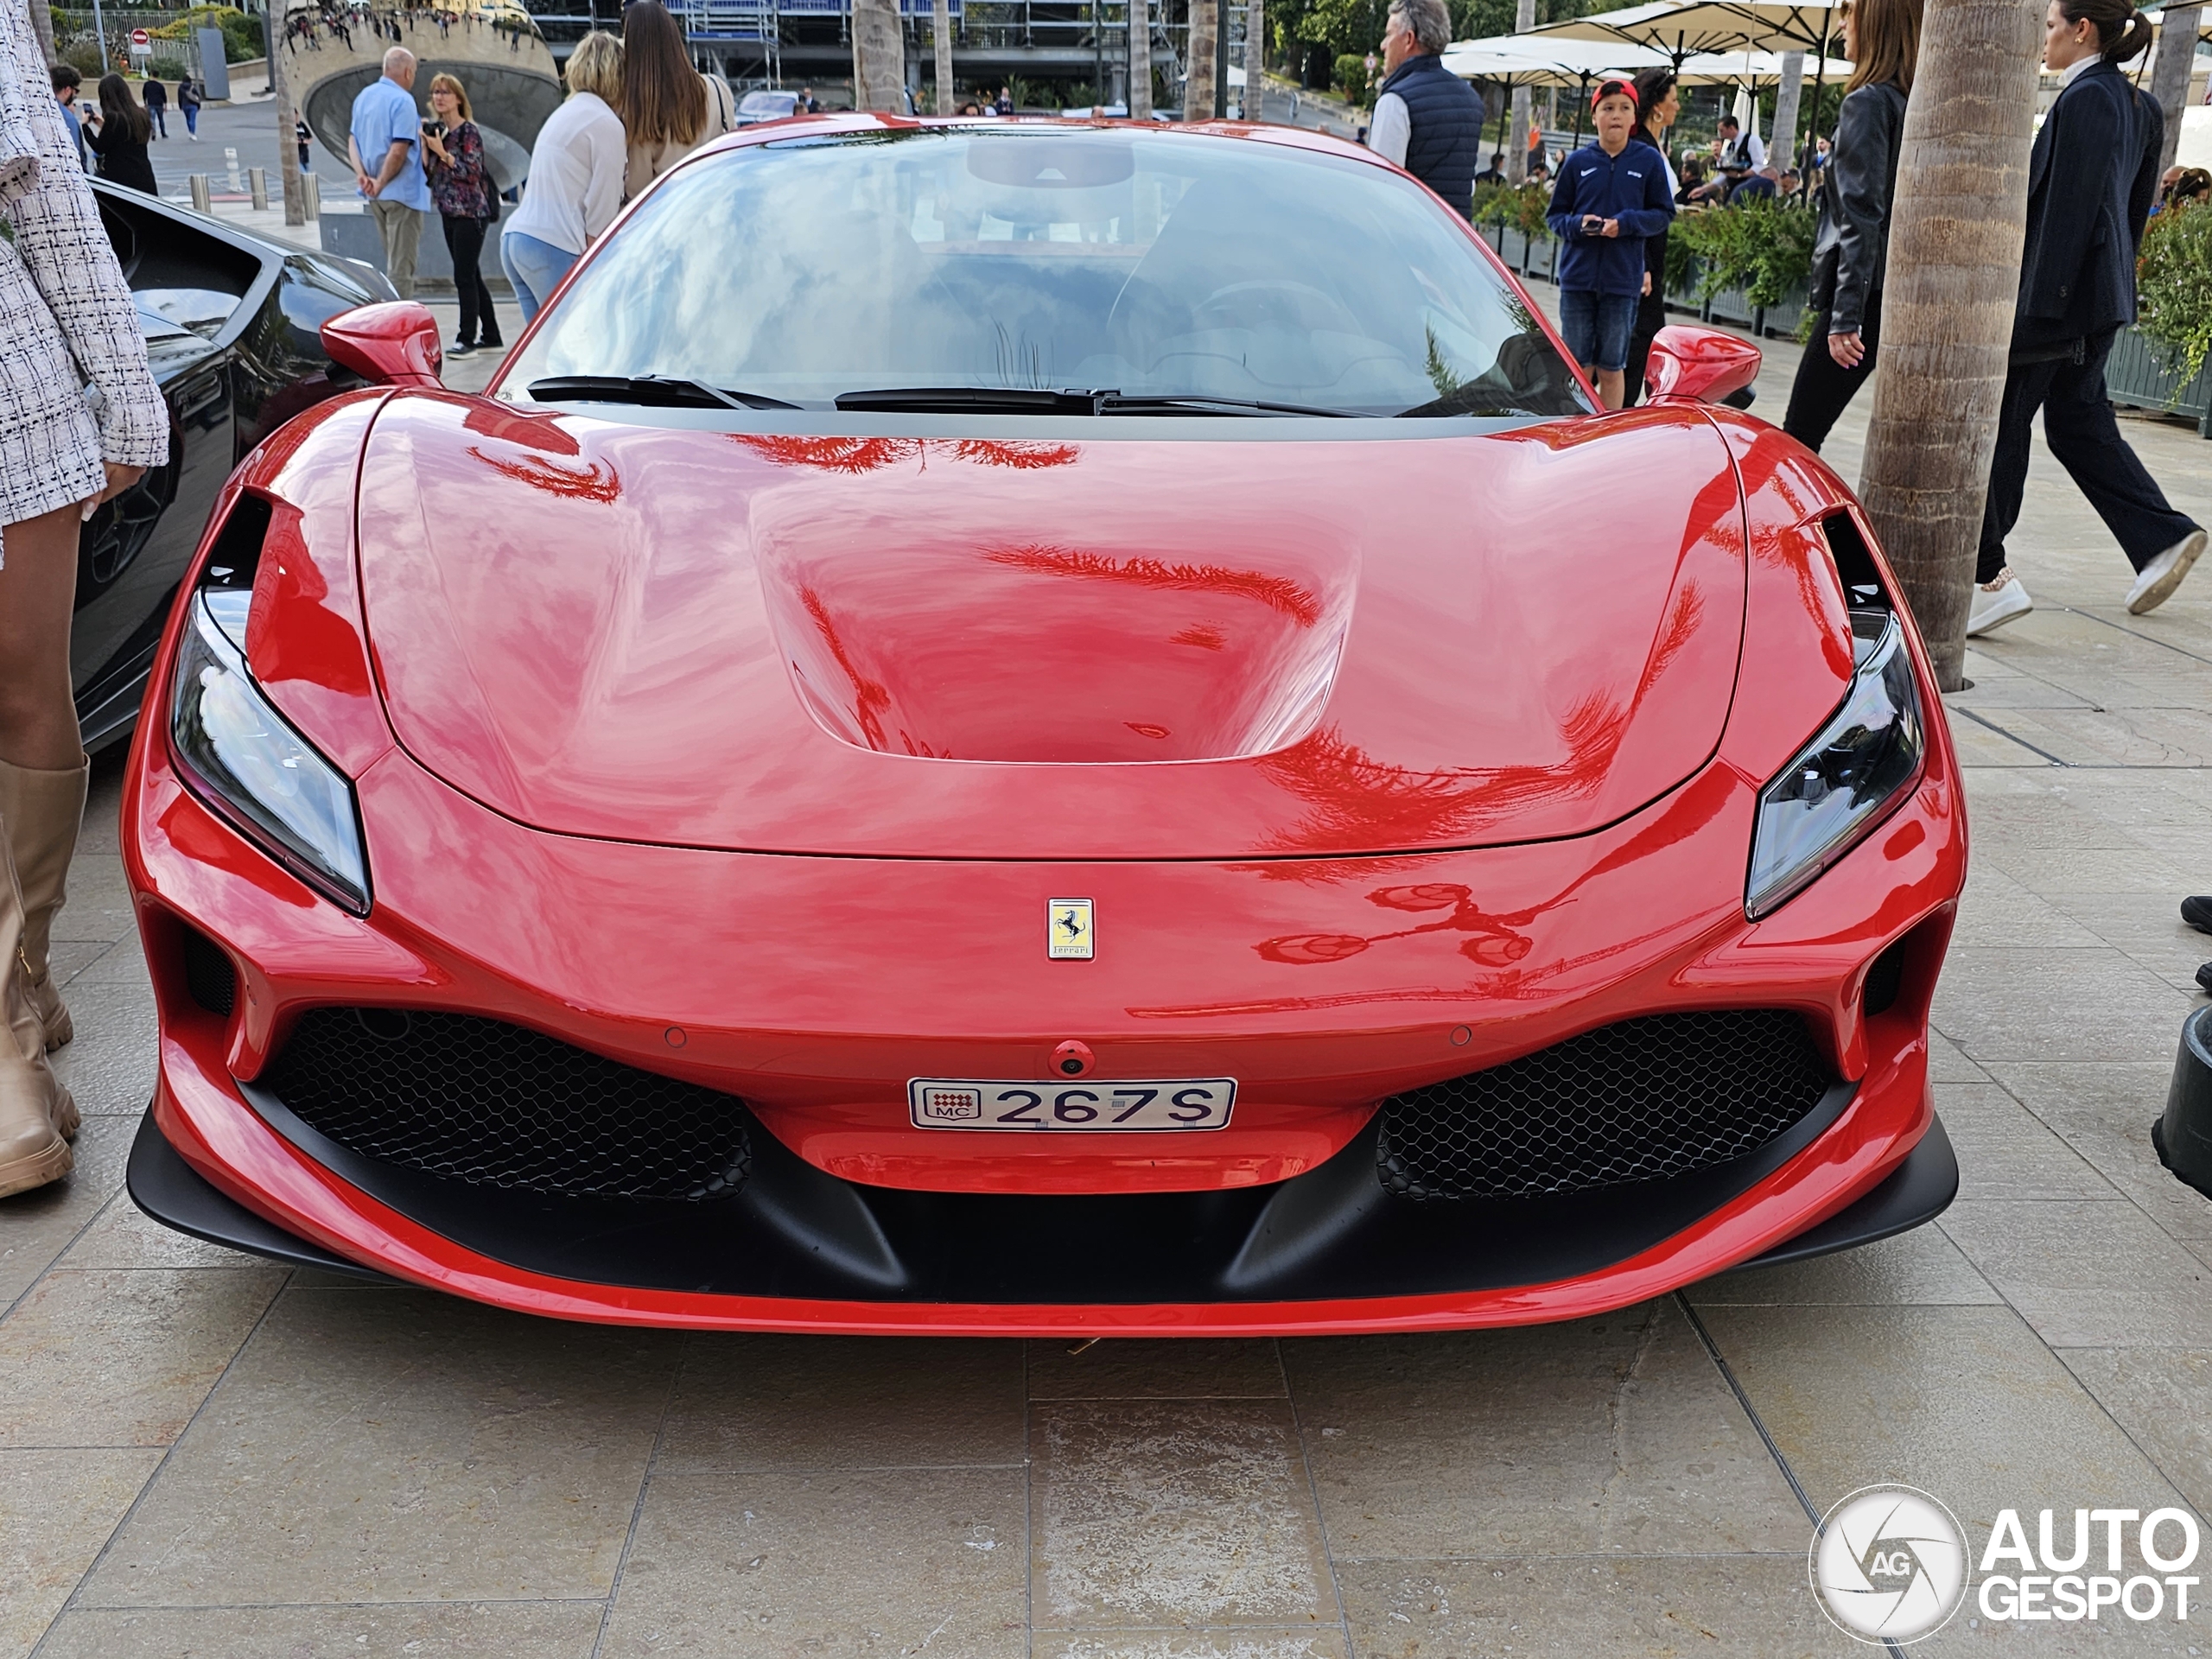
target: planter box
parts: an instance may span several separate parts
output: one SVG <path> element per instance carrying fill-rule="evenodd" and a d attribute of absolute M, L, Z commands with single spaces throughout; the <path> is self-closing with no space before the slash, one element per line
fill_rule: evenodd
<path fill-rule="evenodd" d="M 2106 371 L 2108 396 L 2114 404 L 2185 416 L 2196 421 L 2201 436 L 2212 437 L 2212 360 L 2184 385 L 2165 365 L 2164 353 L 2130 327 L 2122 330 L 2114 340 Z"/>

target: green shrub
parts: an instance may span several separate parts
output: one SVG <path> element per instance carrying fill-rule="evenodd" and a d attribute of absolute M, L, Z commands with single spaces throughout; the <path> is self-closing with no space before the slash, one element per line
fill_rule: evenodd
<path fill-rule="evenodd" d="M 77 69 L 89 87 L 107 71 L 98 42 L 88 37 L 81 37 L 58 49 L 58 54 L 61 60 Z"/>
<path fill-rule="evenodd" d="M 2148 221 L 2138 264 L 2138 330 L 2164 351 L 2169 368 L 2185 387 L 2202 368 L 2212 350 L 2212 206 L 2193 204 L 2168 208 Z"/>
<path fill-rule="evenodd" d="M 1338 56 L 1333 62 L 1333 83 L 1350 102 L 1363 107 L 1371 102 L 1372 92 L 1363 54 L 1347 54 Z"/>
<path fill-rule="evenodd" d="M 219 27 L 224 35 L 226 59 L 231 64 L 264 58 L 266 49 L 262 21 L 230 6 L 202 5 L 191 8 L 178 20 L 151 31 L 156 39 L 181 41 L 190 39 L 199 28 Z"/>
<path fill-rule="evenodd" d="M 149 79 L 173 82 L 180 80 L 187 75 L 188 70 L 184 61 L 179 59 L 166 57 L 156 57 L 148 60 L 144 72 Z"/>
<path fill-rule="evenodd" d="M 1699 297 L 1705 300 L 1725 289 L 1740 289 L 1752 306 L 1773 307 L 1808 282 L 1817 217 L 1809 207 L 1793 200 L 1759 199 L 1735 207 L 1724 207 L 1677 215 L 1670 234 L 1669 270 L 1671 280 L 1675 270 L 1675 243 L 1681 244 L 1683 258 L 1694 258 L 1700 269 Z"/>
<path fill-rule="evenodd" d="M 1550 186 L 1533 182 L 1516 187 L 1508 184 L 1487 184 L 1477 187 L 1473 200 L 1473 220 L 1478 225 L 1493 224 L 1513 229 L 1533 239 L 1550 237 L 1547 214 L 1550 196 Z"/>

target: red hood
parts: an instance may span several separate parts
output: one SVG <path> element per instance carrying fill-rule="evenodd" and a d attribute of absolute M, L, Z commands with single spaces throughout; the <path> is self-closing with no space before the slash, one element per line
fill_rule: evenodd
<path fill-rule="evenodd" d="M 1681 782 L 1713 753 L 1732 698 L 1743 618 L 1742 510 L 1726 448 L 1702 416 L 1669 410 L 1447 440 L 1065 442 L 744 436 L 523 414 L 443 394 L 395 397 L 372 432 L 360 483 L 361 572 L 376 671 L 400 742 L 448 783 L 519 821 L 566 833 L 722 849 L 910 856 L 1055 859 L 1313 857 L 1558 837 L 1611 823 Z"/>

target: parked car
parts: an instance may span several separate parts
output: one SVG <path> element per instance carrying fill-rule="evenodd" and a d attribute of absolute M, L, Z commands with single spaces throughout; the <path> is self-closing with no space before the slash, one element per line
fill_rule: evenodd
<path fill-rule="evenodd" d="M 480 397 L 439 388 L 428 311 L 372 307 L 325 328 L 390 389 L 335 400 L 296 421 L 236 477 L 156 668 L 160 729 L 133 750 L 122 836 L 164 1036 L 130 1190 L 170 1225 L 293 1261 L 380 1274 L 541 1315 L 691 1327 L 1147 1335 L 1416 1330 L 1561 1319 L 1638 1302 L 1732 1267 L 1856 1245 L 1926 1222 L 1951 1200 L 1958 1166 L 1929 1104 L 1928 1013 L 1966 869 L 1961 784 L 1926 658 L 1860 507 L 1817 456 L 1719 401 L 1757 373 L 1758 347 L 1711 329 L 1662 332 L 1648 409 L 1605 413 L 1529 298 L 1462 219 L 1402 173 L 1349 143 L 1287 130 L 900 121 L 862 114 L 729 137 L 680 163 L 598 241 Z"/>
<path fill-rule="evenodd" d="M 785 118 L 794 115 L 798 96 L 794 91 L 764 89 L 747 92 L 740 99 L 735 113 L 736 124 L 741 128 L 765 122 Z"/>
<path fill-rule="evenodd" d="M 318 331 L 330 315 L 394 296 L 387 279 L 366 266 L 279 245 L 168 202 L 95 179 L 92 186 L 135 301 L 154 372 L 169 407 L 174 429 L 170 461 L 95 512 L 82 531 L 71 668 L 86 747 L 94 752 L 130 736 L 167 615 L 224 482 L 242 458 L 292 415 L 361 379 L 330 364 Z"/>

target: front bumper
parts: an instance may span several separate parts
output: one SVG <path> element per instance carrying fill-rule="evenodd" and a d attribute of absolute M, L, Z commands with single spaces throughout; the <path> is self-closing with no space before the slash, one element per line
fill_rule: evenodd
<path fill-rule="evenodd" d="M 1719 765 L 1613 830 L 1573 842 L 1312 868 L 1096 866 L 1066 870 L 711 854 L 546 836 L 484 811 L 390 751 L 359 779 L 379 899 L 365 920 L 315 899 L 181 789 L 156 741 L 143 736 L 126 803 L 125 846 L 162 1018 L 159 1084 L 132 1177 L 142 1205 L 182 1230 L 295 1260 L 338 1262 L 515 1309 L 571 1319 L 690 1327 L 995 1334 L 1248 1334 L 1458 1328 L 1580 1317 L 1641 1300 L 1756 1258 L 1844 1248 L 1923 1221 L 1948 1203 L 1956 1169 L 1929 1103 L 1925 1016 L 1964 865 L 1955 786 L 1939 772 L 1815 887 L 1758 925 L 1742 919 L 1742 859 L 1753 785 Z M 304 1008 L 378 1002 L 505 1017 L 640 1067 L 740 1092 L 755 1109 L 753 1175 L 737 1200 L 692 1206 L 521 1195 L 429 1179 L 327 1142 L 257 1082 Z M 1764 1006 L 1802 1012 L 1840 1083 L 1794 1129 L 1751 1155 L 1670 1180 L 1521 1199 L 1408 1203 L 1376 1180 L 1374 1103 L 1626 1016 L 1677 1009 Z M 1075 1034 L 1098 1048 L 1101 1077 L 1237 1075 L 1240 1128 L 1185 1151 L 1141 1137 L 941 1135 L 903 1124 L 905 1075 L 1018 1076 Z M 1043 993 L 1029 958 L 976 944 L 1043 914 L 1014 884 L 1093 893 L 1132 945 L 1143 931 L 1182 950 L 1108 955 Z M 958 914 L 952 947 L 906 968 L 845 921 L 899 903 L 922 926 Z M 220 1018 L 193 1001 L 179 962 L 185 927 L 213 938 L 238 966 L 238 1008 Z M 1285 963 L 1277 940 L 1370 935 L 1357 959 Z M 1878 962 L 1904 964 L 1872 1014 L 1864 985 Z M 723 926 L 751 950 L 671 949 Z M 1449 911 L 1398 909 L 1405 893 L 1461 893 Z"/>

